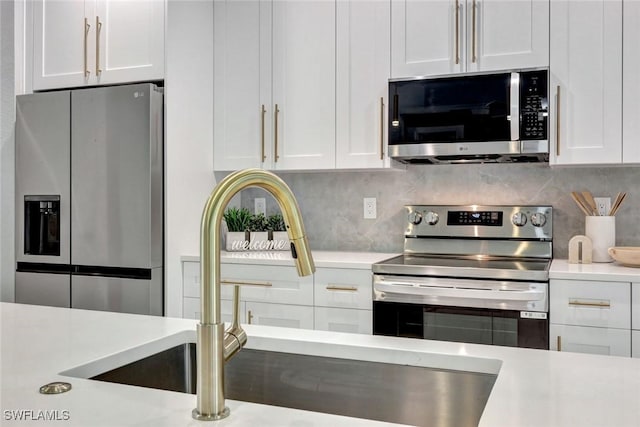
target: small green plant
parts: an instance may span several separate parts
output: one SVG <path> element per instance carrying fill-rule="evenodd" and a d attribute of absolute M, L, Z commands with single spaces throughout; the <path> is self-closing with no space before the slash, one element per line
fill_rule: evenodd
<path fill-rule="evenodd" d="M 267 219 L 263 213 L 252 215 L 249 224 L 249 231 L 254 232 L 260 232 L 267 231 Z"/>
<path fill-rule="evenodd" d="M 274 215 L 270 215 L 267 219 L 267 230 L 272 231 L 286 231 L 286 226 L 283 218 L 281 214 L 272 214 Z"/>
<path fill-rule="evenodd" d="M 227 225 L 228 231 L 233 232 L 243 232 L 250 229 L 252 217 L 253 216 L 249 210 L 245 208 L 239 208 L 231 207 L 226 210 L 223 216 L 225 221 Z"/>

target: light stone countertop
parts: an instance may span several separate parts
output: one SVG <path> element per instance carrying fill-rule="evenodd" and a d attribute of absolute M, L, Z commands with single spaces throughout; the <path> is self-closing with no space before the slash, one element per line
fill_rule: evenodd
<path fill-rule="evenodd" d="M 628 267 L 615 262 L 607 263 L 575 264 L 569 264 L 566 259 L 553 259 L 549 273 L 550 279 L 588 280 L 593 281 L 616 281 L 629 282 L 640 281 L 640 268 Z"/>
<path fill-rule="evenodd" d="M 82 310 L 0 303 L 1 346 L 0 351 L 0 402 L 2 409 L 2 426 L 38 426 L 54 424 L 40 421 L 12 421 L 6 418 L 15 410 L 50 411 L 68 411 L 69 420 L 54 423 L 63 426 L 220 426 L 283 426 L 287 427 L 362 426 L 389 425 L 370 421 L 228 400 L 231 416 L 214 424 L 195 421 L 191 418 L 196 396 L 68 377 L 59 373 L 92 362 L 105 370 L 194 338 L 195 321 L 190 320 Z M 605 426 L 628 427 L 640 425 L 640 359 L 445 342 L 247 325 L 248 347 L 252 348 L 453 369 L 458 369 L 499 374 L 480 422 L 480 427 L 557 426 Z M 55 396 L 40 395 L 37 391 L 42 384 L 57 380 L 72 382 L 74 388 L 67 393 Z"/>
<path fill-rule="evenodd" d="M 312 254 L 316 267 L 327 268 L 370 269 L 372 264 L 401 254 L 399 253 L 354 252 L 338 251 L 326 251 L 312 250 Z M 294 266 L 294 261 L 289 250 L 285 251 L 255 251 L 221 252 L 221 262 L 225 263 L 275 265 L 283 265 Z M 180 261 L 188 261 L 199 262 L 199 256 L 182 256 Z"/>

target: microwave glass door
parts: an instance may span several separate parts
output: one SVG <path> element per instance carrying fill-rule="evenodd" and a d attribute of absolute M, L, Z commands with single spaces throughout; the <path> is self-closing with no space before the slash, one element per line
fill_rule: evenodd
<path fill-rule="evenodd" d="M 390 144 L 405 144 L 491 141 L 511 141 L 510 124 L 510 73 L 498 74 L 390 82 L 390 98 L 393 102 L 390 117 Z"/>

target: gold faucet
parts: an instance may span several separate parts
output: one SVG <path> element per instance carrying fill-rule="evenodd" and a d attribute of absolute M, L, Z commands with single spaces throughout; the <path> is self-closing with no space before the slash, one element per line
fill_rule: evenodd
<path fill-rule="evenodd" d="M 220 292 L 221 288 L 220 269 L 220 229 L 224 211 L 231 198 L 242 189 L 249 187 L 260 187 L 271 193 L 279 204 L 286 226 L 297 271 L 300 276 L 310 275 L 315 271 L 315 267 L 305 232 L 297 201 L 286 183 L 272 173 L 261 169 L 245 169 L 230 174 L 215 187 L 206 203 L 202 214 L 200 243 L 201 261 L 201 320 L 197 327 L 197 406 L 192 413 L 193 418 L 200 420 L 218 420 L 229 416 L 229 409 L 225 407 L 224 388 L 224 364 L 243 347 L 247 340 L 246 334 L 238 322 L 239 286 L 234 286 L 233 313 L 233 324 L 225 331 L 221 316 Z"/>

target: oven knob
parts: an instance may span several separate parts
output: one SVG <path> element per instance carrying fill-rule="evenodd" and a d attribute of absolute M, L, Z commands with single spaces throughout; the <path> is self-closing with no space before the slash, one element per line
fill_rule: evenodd
<path fill-rule="evenodd" d="M 512 217 L 512 223 L 517 226 L 520 227 L 525 225 L 527 221 L 527 218 L 525 214 L 521 212 L 516 212 Z"/>
<path fill-rule="evenodd" d="M 426 213 L 425 217 L 425 221 L 430 225 L 434 225 L 438 223 L 439 219 L 439 215 L 435 212 L 429 211 L 431 212 Z"/>
<path fill-rule="evenodd" d="M 541 227 L 544 226 L 546 222 L 546 218 L 545 214 L 541 213 L 535 213 L 531 215 L 531 224 L 537 227 Z"/>
<path fill-rule="evenodd" d="M 409 223 L 412 224 L 417 225 L 421 223 L 422 219 L 422 214 L 416 211 L 414 211 L 409 213 L 408 218 Z"/>

